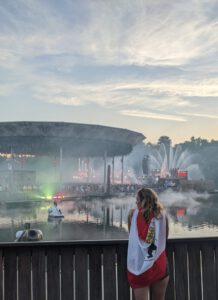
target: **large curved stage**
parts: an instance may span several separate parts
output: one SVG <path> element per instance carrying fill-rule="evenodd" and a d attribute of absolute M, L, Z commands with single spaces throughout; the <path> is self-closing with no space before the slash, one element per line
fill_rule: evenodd
<path fill-rule="evenodd" d="M 145 139 L 144 135 L 140 133 L 125 129 L 104 126 L 73 123 L 57 122 L 0 122 L 0 153 L 8 153 L 38 155 L 54 156 L 58 155 L 61 147 L 64 156 L 79 157 L 94 157 L 103 156 L 106 152 L 109 157 L 126 155 L 130 153 L 135 145 L 141 142 Z"/>

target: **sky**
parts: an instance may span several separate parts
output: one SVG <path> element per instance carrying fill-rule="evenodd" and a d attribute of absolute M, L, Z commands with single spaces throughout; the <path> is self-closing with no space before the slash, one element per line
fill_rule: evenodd
<path fill-rule="evenodd" d="M 161 135 L 168 135 L 176 143 L 188 140 L 192 136 L 218 140 L 218 2 L 210 0 L 191 0 L 187 1 L 159 0 L 77 0 L 0 0 L 0 121 L 60 121 L 104 125 L 125 128 L 143 133 L 149 142 L 156 142 Z"/>

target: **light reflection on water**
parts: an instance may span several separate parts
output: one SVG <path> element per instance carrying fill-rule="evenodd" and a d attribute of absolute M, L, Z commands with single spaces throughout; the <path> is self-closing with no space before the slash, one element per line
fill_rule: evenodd
<path fill-rule="evenodd" d="M 60 202 L 60 206 L 65 216 L 63 220 L 48 221 L 47 216 L 47 210 L 51 203 L 49 202 L 33 202 L 25 206 L 20 204 L 6 205 L 1 205 L 0 216 L 0 242 L 14 241 L 16 231 L 22 229 L 25 222 L 30 222 L 32 228 L 41 229 L 44 235 L 44 240 L 69 240 L 124 239 L 128 238 L 127 223 L 127 217 L 129 209 L 135 207 L 135 197 L 126 197 L 124 198 L 100 199 L 87 200 L 67 201 Z M 160 198 L 168 213 L 170 222 L 170 237 L 185 237 L 218 236 L 218 196 L 201 195 L 200 197 L 194 193 L 183 194 L 165 193 Z"/>

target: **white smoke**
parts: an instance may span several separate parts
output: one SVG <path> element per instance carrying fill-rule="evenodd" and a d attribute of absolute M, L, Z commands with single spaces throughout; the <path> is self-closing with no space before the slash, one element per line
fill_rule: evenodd
<path fill-rule="evenodd" d="M 175 207 L 182 206 L 188 207 L 199 206 L 201 203 L 197 201 L 199 200 L 206 200 L 211 196 L 207 193 L 201 193 L 201 194 L 194 191 L 184 192 L 183 193 L 179 192 L 175 192 L 171 190 L 166 190 L 166 191 L 160 194 L 159 197 L 160 200 L 162 204 L 166 207 L 170 207 L 177 206 Z"/>
<path fill-rule="evenodd" d="M 198 180 L 205 179 L 205 177 L 202 172 L 198 164 L 193 164 L 187 167 L 188 175 L 188 179 L 191 180 Z"/>

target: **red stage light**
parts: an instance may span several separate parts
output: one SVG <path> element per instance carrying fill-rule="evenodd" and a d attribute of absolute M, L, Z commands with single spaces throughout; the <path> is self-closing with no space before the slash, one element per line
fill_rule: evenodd
<path fill-rule="evenodd" d="M 187 171 L 178 171 L 178 177 L 187 178 Z"/>
<path fill-rule="evenodd" d="M 184 209 L 178 209 L 177 211 L 177 215 L 184 216 L 186 214 L 186 210 Z"/>

